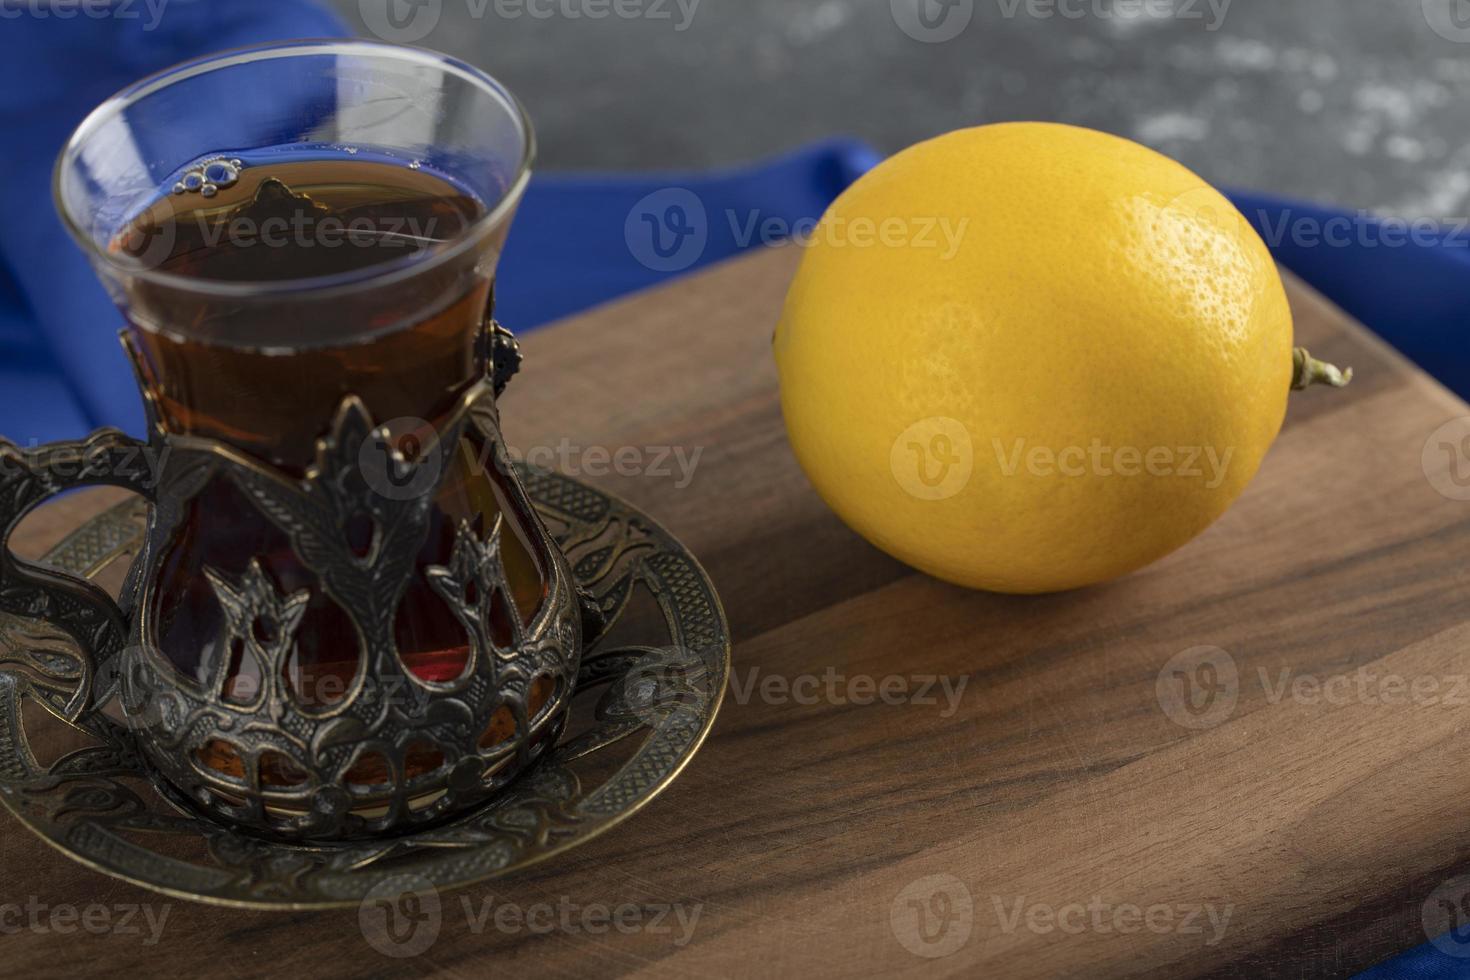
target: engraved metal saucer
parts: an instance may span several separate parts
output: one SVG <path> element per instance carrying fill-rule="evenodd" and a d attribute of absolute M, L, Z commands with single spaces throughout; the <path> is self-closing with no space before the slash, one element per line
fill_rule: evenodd
<path fill-rule="evenodd" d="M 628 819 L 674 780 L 704 742 L 720 705 L 730 669 L 730 635 L 720 602 L 705 572 L 678 541 L 635 508 L 573 479 L 522 466 L 521 477 L 546 524 L 568 557 L 578 583 L 596 598 L 608 623 L 599 636 L 589 638 L 577 683 L 571 722 L 557 747 L 489 804 L 436 825 L 393 837 L 326 846 L 285 844 L 216 823 L 172 802 L 166 789 L 152 782 L 129 732 L 117 722 L 116 706 L 105 702 L 71 726 L 24 690 L 40 686 L 63 692 L 80 680 L 69 636 L 38 621 L 0 614 L 0 801 L 31 830 L 71 858 L 96 870 L 178 898 L 245 908 L 304 909 L 358 905 L 376 887 L 405 874 L 418 875 L 444 890 L 515 872 L 587 841 Z M 46 564 L 94 580 L 129 562 L 142 537 L 146 504 L 131 499 L 86 522 L 45 557 Z"/>

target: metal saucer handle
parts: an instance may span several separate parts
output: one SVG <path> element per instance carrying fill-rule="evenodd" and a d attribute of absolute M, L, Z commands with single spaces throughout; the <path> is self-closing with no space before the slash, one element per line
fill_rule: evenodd
<path fill-rule="evenodd" d="M 128 641 L 127 617 L 110 596 L 86 580 L 19 559 L 9 550 L 9 537 L 32 510 L 60 493 L 84 487 L 113 486 L 127 489 L 151 501 L 157 488 L 149 459 L 150 446 L 114 429 L 101 429 L 82 441 L 60 442 L 26 450 L 0 439 L 0 612 L 41 620 L 68 633 L 77 644 L 71 659 L 56 654 L 32 658 L 32 674 L 14 674 L 30 694 L 68 721 L 76 721 L 91 702 L 98 672 L 107 669 Z"/>

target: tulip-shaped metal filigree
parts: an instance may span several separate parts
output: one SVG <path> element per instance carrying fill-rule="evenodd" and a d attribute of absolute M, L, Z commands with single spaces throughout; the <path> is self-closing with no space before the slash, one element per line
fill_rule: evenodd
<path fill-rule="evenodd" d="M 230 689 L 229 673 L 236 655 L 250 658 L 258 668 L 262 683 L 260 690 L 273 717 L 279 717 L 286 695 L 284 680 L 288 658 L 295 646 L 296 635 L 310 598 L 308 589 L 283 596 L 258 560 L 251 560 L 246 576 L 238 583 L 212 568 L 204 571 L 225 618 L 224 647 L 231 655 L 216 658 L 208 689 L 223 701 L 239 701 L 242 692 Z"/>
<path fill-rule="evenodd" d="M 123 675 L 123 703 L 140 718 L 138 742 L 179 798 L 216 815 L 295 839 L 342 839 L 429 822 L 485 799 L 550 746 L 562 723 L 579 662 L 584 611 L 564 559 L 537 518 L 519 527 L 543 576 L 543 599 L 530 613 L 516 605 L 501 550 L 511 534 L 507 514 L 532 512 L 501 443 L 491 381 L 485 379 L 412 459 L 397 451 L 390 432 L 376 427 L 360 400 L 346 398 L 305 475 L 295 478 L 212 442 L 176 438 L 158 496 L 174 503 L 156 509 L 139 569 L 140 601 Z M 156 614 L 160 571 L 188 525 L 182 501 L 223 480 L 288 541 L 287 554 L 251 555 L 242 574 L 203 568 L 223 624 L 197 679 L 186 676 L 161 652 L 162 617 Z M 441 677 L 423 677 L 407 660 L 395 626 L 415 587 L 436 598 L 467 640 L 461 669 Z M 432 547 L 440 491 L 464 447 L 480 447 L 493 487 L 511 506 L 456 523 L 452 547 L 441 562 L 424 564 L 425 547 Z M 310 619 L 327 609 L 351 627 L 331 642 L 342 681 L 332 700 L 314 697 L 297 676 L 322 666 L 301 653 L 308 637 L 319 655 L 324 641 Z M 289 590 L 275 566 L 284 561 L 291 570 Z"/>

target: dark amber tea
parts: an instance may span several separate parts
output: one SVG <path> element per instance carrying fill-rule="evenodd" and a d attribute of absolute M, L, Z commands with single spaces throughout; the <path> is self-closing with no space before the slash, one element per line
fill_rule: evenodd
<path fill-rule="evenodd" d="M 226 439 L 272 464 L 304 468 L 324 422 L 346 394 L 359 394 L 379 420 L 446 412 L 483 368 L 482 332 L 492 283 L 478 272 L 475 253 L 414 280 L 411 289 L 383 292 L 372 307 L 338 327 L 323 322 L 322 302 L 274 303 L 265 322 L 242 321 L 242 297 L 141 282 L 132 285 L 127 308 L 163 420 L 173 432 Z M 242 288 L 319 280 L 318 290 L 385 263 L 408 261 L 460 236 L 486 212 L 483 203 L 445 178 L 403 162 L 367 158 L 363 151 L 326 156 L 297 150 L 221 158 L 196 165 L 113 239 L 112 248 L 186 280 L 231 283 Z M 344 325 L 352 330 L 350 343 L 332 342 Z"/>
<path fill-rule="evenodd" d="M 482 254 L 500 252 L 500 239 L 404 277 L 398 286 L 334 300 L 333 289 L 396 262 L 407 267 L 464 235 L 488 210 L 478 198 L 430 169 L 362 151 L 293 150 L 212 156 L 188 168 L 114 238 L 110 248 L 173 278 L 143 277 L 129 285 L 125 303 L 142 374 L 167 432 L 224 442 L 289 475 L 303 476 L 345 395 L 359 396 L 377 424 L 390 424 L 397 448 L 410 458 L 487 370 L 491 276 L 482 270 Z M 175 665 L 204 684 L 227 657 L 225 700 L 254 704 L 267 682 L 243 643 L 217 648 L 233 631 L 217 595 L 225 580 L 244 582 L 252 573 L 252 555 L 282 595 L 310 588 L 314 578 L 296 559 L 285 535 L 262 516 L 231 481 L 217 477 L 190 503 L 183 531 L 165 560 L 155 614 L 160 647 Z M 490 629 L 500 645 L 511 646 L 512 617 L 529 626 L 546 595 L 546 570 L 486 446 L 466 436 L 439 493 L 418 570 L 398 608 L 394 628 L 400 654 L 409 670 L 425 682 L 454 682 L 467 668 L 471 639 L 422 576 L 425 568 L 449 563 L 457 527 L 466 520 L 483 534 L 502 520 L 501 546 L 515 607 L 492 606 Z M 313 588 L 283 680 L 305 710 L 327 711 L 349 694 L 365 664 L 351 622 L 323 590 Z M 205 764 L 233 776 L 240 765 L 222 746 Z M 482 738 L 482 748 L 514 732 L 508 718 L 497 718 Z M 301 291 L 299 301 L 282 303 L 274 291 L 283 287 Z M 408 758 L 408 769 L 433 770 L 436 760 Z M 289 784 L 289 773 L 262 772 L 263 781 Z M 543 687 L 532 689 L 532 711 L 552 693 Z M 251 310 L 262 294 L 274 299 L 258 317 Z M 232 285 L 232 291 L 189 288 L 195 283 Z"/>

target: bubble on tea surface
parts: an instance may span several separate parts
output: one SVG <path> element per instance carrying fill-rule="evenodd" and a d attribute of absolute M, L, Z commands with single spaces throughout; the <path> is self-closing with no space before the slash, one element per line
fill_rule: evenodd
<path fill-rule="evenodd" d="M 191 167 L 173 187 L 173 194 L 198 193 L 207 198 L 214 198 L 220 189 L 231 187 L 238 182 L 244 164 L 240 159 L 219 157 L 207 159 Z"/>
<path fill-rule="evenodd" d="M 206 164 L 203 170 L 203 176 L 207 182 L 221 188 L 228 187 L 237 182 L 239 178 L 239 167 L 232 161 L 218 160 Z"/>

